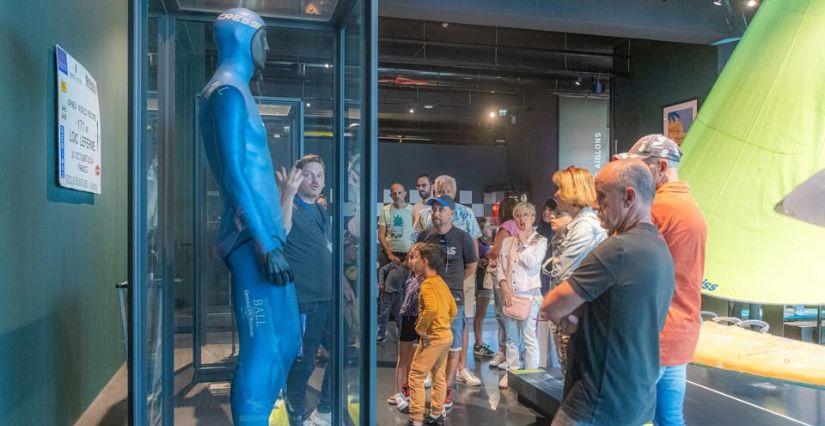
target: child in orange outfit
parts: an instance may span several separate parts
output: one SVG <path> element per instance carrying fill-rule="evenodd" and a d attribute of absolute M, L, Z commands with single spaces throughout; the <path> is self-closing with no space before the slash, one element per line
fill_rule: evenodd
<path fill-rule="evenodd" d="M 457 313 L 457 307 L 446 283 L 437 273 L 443 262 L 443 255 L 440 247 L 434 244 L 417 243 L 409 251 L 409 262 L 416 274 L 425 278 L 420 286 L 419 307 L 419 315 L 415 329 L 421 338 L 413 359 L 408 379 L 410 390 L 409 425 L 444 425 L 443 404 L 447 391 L 445 373 L 446 361 L 453 337 L 450 327 L 451 322 Z M 432 374 L 432 383 L 430 413 L 425 421 L 425 412 L 426 393 L 424 381 L 428 374 Z"/>

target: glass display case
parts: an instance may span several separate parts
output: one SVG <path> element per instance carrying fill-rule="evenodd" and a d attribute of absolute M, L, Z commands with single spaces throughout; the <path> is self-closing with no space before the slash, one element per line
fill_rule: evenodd
<path fill-rule="evenodd" d="M 241 5 L 263 17 L 269 50 L 263 71 L 255 74 L 249 86 L 264 128 L 271 162 L 275 170 L 288 169 L 305 154 L 317 154 L 323 160 L 325 177 L 319 200 L 329 224 L 331 266 L 325 274 L 330 281 L 316 284 L 330 289 L 328 326 L 314 353 L 303 353 L 307 324 L 313 317 L 301 303 L 302 346 L 299 360 L 311 365 L 309 372 L 329 376 L 329 389 L 313 382 L 297 386 L 290 371 L 291 390 L 310 387 L 301 413 L 275 408 L 272 419 L 301 415 L 308 417 L 320 411 L 334 424 L 374 424 L 375 338 L 372 328 L 375 298 L 372 274 L 361 273 L 376 263 L 373 245 L 360 242 L 376 240 L 370 218 L 375 217 L 376 201 L 374 196 L 376 109 L 376 2 L 354 0 L 246 1 L 215 0 L 138 0 L 131 2 L 130 101 L 131 108 L 130 253 L 130 411 L 135 424 L 169 424 L 186 417 L 180 391 L 202 385 L 212 393 L 231 382 L 241 348 L 233 306 L 233 277 L 218 246 L 219 225 L 223 218 L 225 197 L 204 154 L 197 98 L 219 64 L 213 33 L 215 19 L 225 10 Z M 317 395 L 329 402 L 330 408 L 320 408 Z M 218 402 L 229 406 L 228 388 Z"/>

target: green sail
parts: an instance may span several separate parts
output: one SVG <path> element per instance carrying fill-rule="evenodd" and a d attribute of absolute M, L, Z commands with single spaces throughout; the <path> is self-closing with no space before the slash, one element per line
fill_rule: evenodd
<path fill-rule="evenodd" d="M 782 204 L 785 198 L 806 182 L 809 187 L 819 187 L 818 199 L 806 199 L 808 205 L 825 209 L 821 188 L 825 180 L 813 178 L 825 168 L 825 0 L 765 0 L 702 106 L 682 145 L 684 154 L 679 176 L 689 183 L 707 221 L 708 229 L 704 294 L 732 300 L 771 304 L 825 304 L 825 227 L 788 214 L 794 207 Z"/>

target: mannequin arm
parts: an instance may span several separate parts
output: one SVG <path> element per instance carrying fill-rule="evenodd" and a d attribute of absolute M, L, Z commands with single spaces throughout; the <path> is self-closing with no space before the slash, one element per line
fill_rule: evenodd
<path fill-rule="evenodd" d="M 215 90 L 208 101 L 212 104 L 212 109 L 215 114 L 215 128 L 219 159 L 222 169 L 220 177 L 229 197 L 238 207 L 243 224 L 249 228 L 261 252 L 265 254 L 278 247 L 278 243 L 273 236 L 267 232 L 267 228 L 264 224 L 253 192 L 244 174 L 244 170 L 246 151 L 245 146 L 244 123 L 247 118 L 244 96 L 235 88 L 228 85 Z"/>

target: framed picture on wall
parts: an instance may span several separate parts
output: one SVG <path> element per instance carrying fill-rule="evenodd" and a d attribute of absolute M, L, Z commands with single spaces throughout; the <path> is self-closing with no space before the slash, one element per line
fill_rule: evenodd
<path fill-rule="evenodd" d="M 697 114 L 698 108 L 698 99 L 694 98 L 685 101 L 663 107 L 663 134 L 674 141 L 680 146 Z"/>

